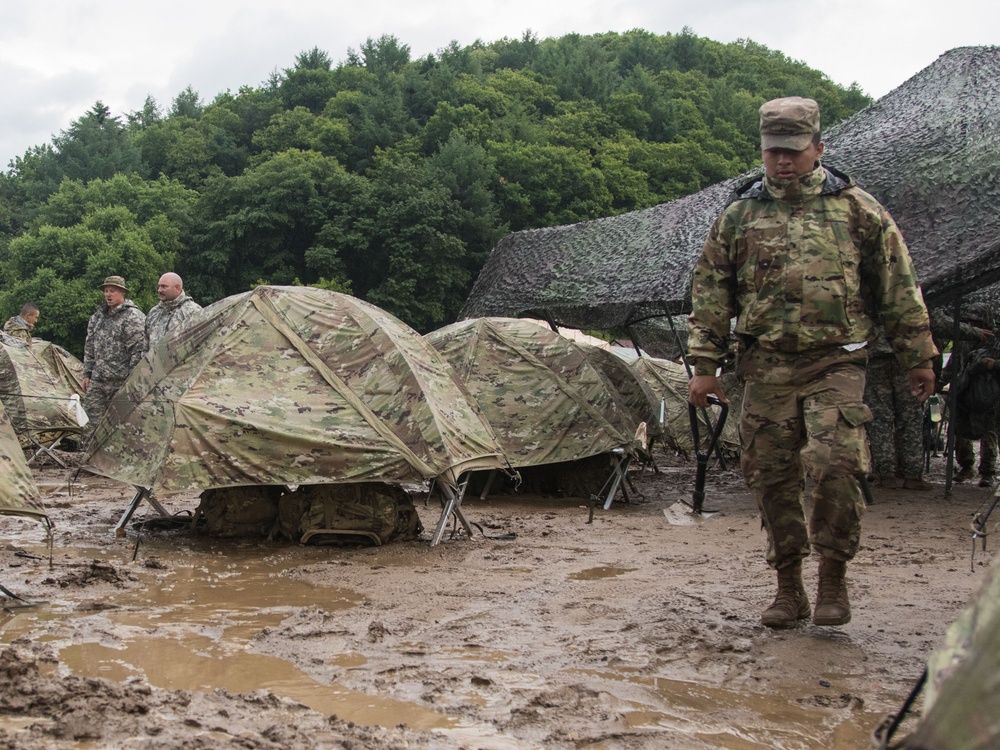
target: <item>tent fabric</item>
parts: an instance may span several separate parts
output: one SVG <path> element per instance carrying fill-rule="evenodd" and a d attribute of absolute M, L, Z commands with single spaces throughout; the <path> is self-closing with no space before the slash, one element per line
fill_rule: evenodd
<path fill-rule="evenodd" d="M 689 377 L 683 365 L 667 360 L 648 356 L 640 357 L 619 353 L 629 361 L 629 367 L 648 383 L 658 402 L 662 401 L 663 425 L 663 438 L 666 444 L 677 450 L 688 452 L 694 449 L 694 444 L 687 398 Z M 720 437 L 720 444 L 732 450 L 739 450 L 738 426 L 735 419 L 727 419 Z M 711 429 L 699 411 L 699 435 L 703 444 L 702 448 L 706 447 L 711 436 Z M 714 424 L 719 417 L 720 408 L 711 406 Z"/>
<path fill-rule="evenodd" d="M 948 629 L 942 646 L 933 653 L 928 661 L 928 678 L 922 720 L 903 746 L 910 749 L 947 747 L 953 750 L 970 750 L 1000 746 L 1000 557 L 995 557 L 989 567 L 985 578 L 973 599 Z"/>
<path fill-rule="evenodd" d="M 0 514 L 25 516 L 40 520 L 49 526 L 49 520 L 40 499 L 40 493 L 25 459 L 11 422 L 0 402 Z"/>
<path fill-rule="evenodd" d="M 618 448 L 629 448 L 637 426 L 607 378 L 592 364 L 580 347 L 550 330 L 529 321 L 503 318 L 480 318 L 458 322 L 429 333 L 425 337 L 448 361 L 476 400 L 493 428 L 510 463 L 515 469 L 577 460 L 610 452 Z"/>
<path fill-rule="evenodd" d="M 4 336 L 0 340 L 0 396 L 17 434 L 34 434 L 51 431 L 80 431 L 75 406 L 69 402 L 74 394 L 82 400 L 83 390 L 80 382 L 82 375 L 82 363 L 65 350 L 52 343 L 37 339 L 30 346 L 12 337 Z"/>
<path fill-rule="evenodd" d="M 261 484 L 319 484 L 369 482 L 420 482 L 433 479 L 454 487 L 461 472 L 503 466 L 502 455 L 492 431 L 445 361 L 414 331 L 387 312 L 347 295 L 306 287 L 264 286 L 217 302 L 198 313 L 188 325 L 159 339 L 116 395 L 95 432 L 95 446 L 82 468 L 163 495 L 194 489 Z"/>
<path fill-rule="evenodd" d="M 928 304 L 937 305 L 1000 280 L 1000 185 L 995 178 L 1000 164 L 1000 47 L 968 47 L 953 49 L 880 100 L 827 132 L 825 162 L 851 175 L 891 211 L 909 245 Z M 642 332 L 649 317 L 689 312 L 691 273 L 713 220 L 729 201 L 735 187 L 756 174 L 748 173 L 672 202 L 613 217 L 557 227 L 520 231 L 507 236 L 493 249 L 470 294 L 461 317 L 530 316 L 548 319 L 562 327 L 601 329 L 635 324 Z"/>
<path fill-rule="evenodd" d="M 83 364 L 79 359 L 63 348 L 51 342 L 40 339 L 35 339 L 32 346 L 35 356 L 47 364 L 52 372 L 64 383 L 71 393 L 76 393 L 82 398 L 85 394 L 82 384 L 83 376 Z"/>
<path fill-rule="evenodd" d="M 610 346 L 606 347 L 580 344 L 582 350 L 594 366 L 601 370 L 621 396 L 624 404 L 635 420 L 646 424 L 646 434 L 650 439 L 659 437 L 664 433 L 660 422 L 660 397 L 655 393 L 646 380 L 624 360 L 613 352 Z"/>

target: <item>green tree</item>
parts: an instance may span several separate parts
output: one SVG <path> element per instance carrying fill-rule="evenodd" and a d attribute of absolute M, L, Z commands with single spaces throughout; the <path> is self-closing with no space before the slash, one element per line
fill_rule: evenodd
<path fill-rule="evenodd" d="M 503 187 L 503 220 L 514 230 L 572 223 L 612 214 L 613 199 L 603 175 L 593 164 L 589 152 L 582 152 L 567 146 L 515 142 L 509 143 L 490 142 L 486 148 L 495 165 Z"/>
<path fill-rule="evenodd" d="M 361 53 L 364 65 L 368 70 L 378 76 L 382 76 L 392 73 L 399 73 L 410 60 L 410 46 L 401 43 L 394 35 L 383 35 L 376 40 L 369 37 L 361 47 Z"/>
<path fill-rule="evenodd" d="M 326 156 L 331 156 L 343 161 L 350 141 L 349 127 L 344 120 L 334 120 L 322 115 L 317 116 L 304 107 L 297 107 L 289 111 L 287 110 L 275 114 L 267 126 L 258 130 L 253 139 L 253 144 L 262 156 L 257 161 L 265 160 L 277 153 L 294 148 L 303 151 L 314 151 Z"/>
<path fill-rule="evenodd" d="M 351 241 L 363 236 L 363 232 L 351 232 L 350 219 L 358 214 L 351 208 L 366 191 L 358 185 L 361 178 L 348 174 L 333 158 L 293 149 L 278 154 L 236 177 L 211 179 L 206 185 L 199 201 L 201 228 L 194 241 L 194 252 L 182 262 L 183 272 L 199 283 L 213 299 L 249 289 L 260 278 L 276 284 L 290 284 L 297 278 L 312 281 L 323 275 L 329 278 L 338 274 L 338 253 L 353 250 L 334 243 Z"/>
<path fill-rule="evenodd" d="M 38 335 L 55 341 L 79 356 L 82 352 L 88 318 L 102 298 L 98 285 L 108 275 L 117 274 L 125 277 L 130 286 L 130 297 L 145 310 L 156 302 L 156 281 L 163 270 L 174 267 L 175 253 L 158 251 L 156 243 L 163 240 L 162 222 L 142 223 L 136 214 L 121 205 L 95 208 L 73 226 L 56 226 L 44 224 L 12 241 L 2 275 L 4 292 L 0 293 L 0 309 L 16 305 L 18 300 L 33 299 L 45 312 L 39 324 Z"/>
<path fill-rule="evenodd" d="M 464 244 L 459 235 L 462 212 L 447 187 L 441 184 L 434 171 L 425 162 L 393 152 L 387 152 L 378 157 L 371 175 L 373 202 L 377 209 L 366 268 L 353 267 L 352 274 L 364 275 L 353 286 L 364 298 L 396 315 L 420 331 L 427 332 L 451 320 L 460 308 L 471 283 Z"/>
<path fill-rule="evenodd" d="M 87 181 L 94 179 L 108 179 L 119 173 L 126 174 L 143 173 L 141 154 L 128 137 L 127 131 L 118 118 L 112 117 L 109 109 L 99 100 L 85 115 L 72 123 L 68 129 L 53 139 L 55 151 L 54 159 L 60 170 L 62 177 Z"/>
<path fill-rule="evenodd" d="M 170 112 L 171 116 L 178 117 L 183 117 L 195 120 L 199 119 L 204 112 L 205 108 L 199 95 L 190 84 L 185 89 L 178 94 L 173 101 Z"/>

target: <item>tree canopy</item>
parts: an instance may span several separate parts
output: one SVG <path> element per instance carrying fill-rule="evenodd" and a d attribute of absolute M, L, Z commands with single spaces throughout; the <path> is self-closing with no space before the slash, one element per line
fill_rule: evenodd
<path fill-rule="evenodd" d="M 826 128 L 871 103 L 857 86 L 843 89 L 820 72 L 750 40 L 724 45 L 685 31 L 660 35 L 641 30 L 540 39 L 534 33 L 461 47 L 454 42 L 436 53 L 415 58 L 409 46 L 391 35 L 366 40 L 337 64 L 320 48 L 303 51 L 261 85 L 219 94 L 209 103 L 189 85 L 165 107 L 148 97 L 141 109 L 116 117 L 99 101 L 51 141 L 13 159 L 0 179 L 0 315 L 13 315 L 28 298 L 43 307 L 37 333 L 79 352 L 87 318 L 101 297 L 95 285 L 108 273 L 125 275 L 137 304 L 146 309 L 155 302 L 155 280 L 166 269 L 182 274 L 187 292 L 205 304 L 263 283 L 319 285 L 353 292 L 426 332 L 453 320 L 492 247 L 509 232 L 610 216 L 670 201 L 747 170 L 758 162 L 757 109 L 767 98 L 804 95 L 820 102 Z"/>

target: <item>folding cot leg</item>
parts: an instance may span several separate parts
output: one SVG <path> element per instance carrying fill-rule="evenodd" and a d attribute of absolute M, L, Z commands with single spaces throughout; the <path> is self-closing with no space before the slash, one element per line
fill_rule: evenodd
<path fill-rule="evenodd" d="M 442 483 L 440 486 L 446 498 L 442 508 L 441 514 L 430 542 L 430 546 L 436 546 L 442 538 L 449 517 L 454 514 L 462 525 L 470 539 L 473 533 L 470 525 L 461 509 L 461 505 L 468 482 L 467 478 L 460 486 L 457 491 Z"/>
<path fill-rule="evenodd" d="M 160 515 L 165 516 L 170 515 L 158 500 L 146 488 L 136 487 L 136 493 L 129 506 L 123 514 L 114 529 L 116 536 L 120 537 L 125 536 L 125 532 L 124 528 L 133 515 L 144 498 L 149 502 Z"/>
<path fill-rule="evenodd" d="M 44 452 L 63 468 L 69 468 L 67 464 L 58 457 L 53 451 L 65 436 L 61 435 L 48 446 L 46 446 L 29 436 L 30 441 L 38 448 L 28 461 L 27 459 L 27 464 L 30 465 Z"/>
<path fill-rule="evenodd" d="M 620 485 L 627 498 L 627 492 L 623 483 L 626 479 L 625 471 L 630 461 L 631 457 L 621 448 L 617 448 L 612 450 L 614 457 L 613 462 L 613 468 L 614 476 L 612 484 L 603 507 L 606 510 L 610 508 Z"/>
<path fill-rule="evenodd" d="M 487 497 L 497 474 L 497 470 L 493 469 L 495 470 L 491 470 L 486 482 L 484 488 L 481 493 L 479 499 L 484 501 Z"/>

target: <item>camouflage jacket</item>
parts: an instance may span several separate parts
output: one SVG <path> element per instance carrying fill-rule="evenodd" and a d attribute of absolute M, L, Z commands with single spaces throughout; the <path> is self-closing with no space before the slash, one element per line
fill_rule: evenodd
<path fill-rule="evenodd" d="M 9 335 L 25 341 L 30 345 L 32 340 L 32 336 L 33 326 L 16 315 L 10 318 L 3 326 L 3 331 Z"/>
<path fill-rule="evenodd" d="M 898 229 L 885 208 L 844 174 L 821 166 L 794 182 L 765 178 L 738 188 L 734 201 L 721 213 L 709 233 L 692 280 L 692 312 L 689 318 L 689 349 L 697 374 L 714 374 L 726 351 L 731 318 L 737 318 L 735 332 L 766 348 L 791 353 L 866 342 L 874 336 L 877 323 L 882 323 L 896 355 L 907 369 L 929 361 L 937 352 L 931 337 L 929 320 L 909 254 Z"/>
<path fill-rule="evenodd" d="M 170 301 L 161 301 L 150 310 L 145 319 L 145 338 L 147 351 L 160 338 L 170 330 L 179 327 L 195 312 L 203 308 L 187 295 L 183 293 L 175 299 Z"/>
<path fill-rule="evenodd" d="M 145 351 L 145 316 L 131 300 L 127 300 L 121 305 L 111 309 L 103 303 L 89 319 L 84 352 L 84 377 L 99 380 L 124 380 L 142 357 Z"/>

